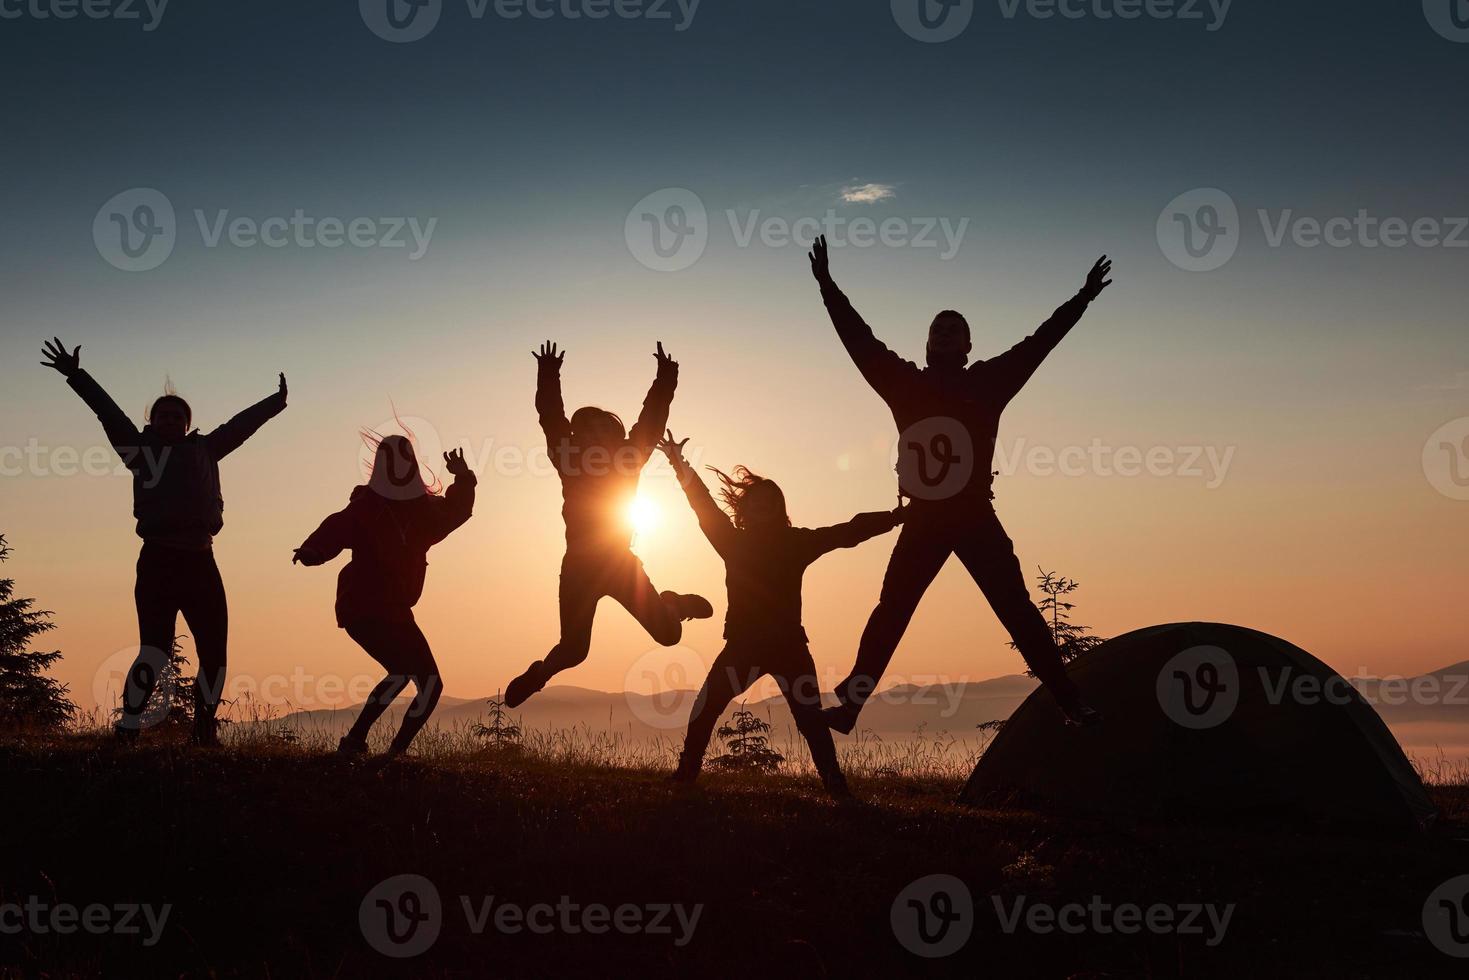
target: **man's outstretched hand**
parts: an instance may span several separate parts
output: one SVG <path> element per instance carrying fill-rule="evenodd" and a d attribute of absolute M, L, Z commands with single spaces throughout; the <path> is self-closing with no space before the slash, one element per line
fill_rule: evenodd
<path fill-rule="evenodd" d="M 1108 277 L 1111 272 L 1113 262 L 1104 254 L 1095 264 L 1090 271 L 1082 291 L 1088 300 L 1095 299 L 1104 289 L 1112 284 L 1112 280 Z"/>
<path fill-rule="evenodd" d="M 80 371 L 79 355 L 80 344 L 69 354 L 58 337 L 43 343 L 43 356 L 48 359 L 40 362 L 43 366 L 56 370 L 68 379 L 72 377 Z"/>
<path fill-rule="evenodd" d="M 559 370 L 564 360 L 565 354 L 564 350 L 558 353 L 558 344 L 548 341 L 541 345 L 539 352 L 532 352 L 540 368 L 549 366 Z"/>
<path fill-rule="evenodd" d="M 833 282 L 829 267 L 829 258 L 827 241 L 825 235 L 820 235 L 814 240 L 812 250 L 808 255 L 811 265 L 813 275 L 820 285 L 825 286 Z"/>
<path fill-rule="evenodd" d="M 282 371 L 279 375 L 279 386 L 278 391 L 283 401 L 288 397 L 288 388 L 286 378 Z"/>
<path fill-rule="evenodd" d="M 667 372 L 676 371 L 678 368 L 678 362 L 672 359 L 669 355 L 665 353 L 661 340 L 657 345 L 656 351 L 654 355 L 657 363 L 657 372 L 661 375 Z"/>
<path fill-rule="evenodd" d="M 686 462 L 683 455 L 684 446 L 690 441 L 688 436 L 677 442 L 670 428 L 659 442 L 657 446 L 675 467 Z"/>

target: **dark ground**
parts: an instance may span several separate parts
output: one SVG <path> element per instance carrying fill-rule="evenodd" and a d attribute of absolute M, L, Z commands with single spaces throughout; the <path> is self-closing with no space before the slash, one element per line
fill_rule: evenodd
<path fill-rule="evenodd" d="M 1464 976 L 1469 963 L 1436 952 L 1422 936 L 1421 913 L 1430 890 L 1469 868 L 1469 789 L 1434 791 L 1449 817 L 1432 834 L 1409 840 L 1335 836 L 1283 826 L 1173 828 L 953 805 L 956 786 L 888 779 L 854 785 L 867 804 L 844 809 L 827 802 L 810 779 L 720 777 L 691 790 L 675 790 L 649 771 L 557 768 L 503 757 L 356 767 L 297 751 L 193 750 L 156 744 L 123 750 L 92 738 L 55 743 L 1 742 L 0 906 L 36 896 L 50 904 L 172 903 L 161 941 L 147 949 L 138 935 L 0 934 L 0 976 L 567 976 L 826 976 L 923 975 L 1079 977 Z M 1222 943 L 1210 949 L 1204 936 L 1004 933 L 991 900 L 995 895 L 1034 902 L 1238 903 Z M 692 940 L 680 948 L 672 935 L 472 933 L 459 898 L 519 903 L 704 903 Z M 974 895 L 974 932 L 962 950 L 944 959 L 919 959 L 895 940 L 889 912 L 905 884 L 935 872 L 958 876 Z M 358 908 L 376 883 L 403 872 L 427 876 L 443 898 L 442 932 L 430 949 L 413 959 L 385 958 L 365 941 Z"/>

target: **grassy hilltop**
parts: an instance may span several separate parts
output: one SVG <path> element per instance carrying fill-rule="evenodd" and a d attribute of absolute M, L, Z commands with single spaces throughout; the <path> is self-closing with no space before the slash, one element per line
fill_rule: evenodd
<path fill-rule="evenodd" d="M 6 817 L 0 845 L 0 902 L 171 903 L 171 914 L 157 944 L 147 948 L 137 936 L 0 934 L 0 975 L 563 976 L 570 974 L 727 977 L 740 975 L 1171 976 L 1449 976 L 1464 965 L 1435 951 L 1420 934 L 1423 900 L 1440 881 L 1469 871 L 1469 789 L 1434 787 L 1446 819 L 1432 834 L 1414 840 L 1367 840 L 1289 826 L 1183 828 L 954 805 L 959 777 L 857 774 L 858 807 L 833 805 L 810 776 L 711 776 L 695 790 L 671 787 L 647 759 L 613 768 L 533 747 L 510 753 L 441 748 L 391 765 L 344 764 L 312 747 L 264 740 L 206 752 L 153 738 L 132 749 L 80 734 L 59 740 L 0 743 Z M 1096 896 L 1110 903 L 1236 904 L 1224 939 L 1211 948 L 1205 935 L 1004 932 L 993 902 L 1089 903 Z M 672 935 L 474 933 L 458 896 L 481 902 L 703 905 L 690 940 L 679 946 Z M 959 952 L 942 960 L 917 958 L 895 939 L 889 910 L 907 883 L 935 872 L 955 875 L 969 887 L 976 911 L 973 935 Z M 402 961 L 381 956 L 364 939 L 358 908 L 375 884 L 404 872 L 428 877 L 443 899 L 442 933 L 423 955 Z"/>

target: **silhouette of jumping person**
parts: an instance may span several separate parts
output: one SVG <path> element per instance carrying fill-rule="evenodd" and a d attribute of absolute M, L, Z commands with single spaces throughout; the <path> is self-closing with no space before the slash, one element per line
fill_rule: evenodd
<path fill-rule="evenodd" d="M 154 400 L 141 432 L 97 382 L 80 366 L 78 345 L 70 354 L 57 337 L 43 345 L 44 366 L 57 370 L 97 416 L 110 443 L 132 474 L 136 533 L 144 540 L 137 564 L 135 595 L 141 647 L 124 684 L 122 716 L 115 729 L 121 738 L 135 738 L 143 725 L 143 712 L 173 648 L 178 614 L 182 613 L 194 638 L 197 656 L 193 740 L 202 745 L 217 744 L 217 707 L 224 688 L 227 660 L 228 615 L 226 593 L 212 550 L 212 541 L 223 525 L 223 506 L 218 463 L 248 440 L 262 425 L 287 407 L 287 381 L 281 373 L 278 391 L 245 410 L 206 435 L 192 429 L 192 411 L 186 400 L 170 392 Z"/>
<path fill-rule="evenodd" d="M 354 488 L 346 508 L 326 518 L 294 553 L 292 562 L 318 567 L 350 549 L 352 557 L 339 573 L 335 611 L 338 625 L 389 673 L 371 692 L 350 731 L 339 743 L 339 753 L 348 757 L 365 754 L 369 730 L 411 681 L 417 691 L 389 748 L 389 757 L 402 754 L 427 722 L 442 694 L 442 681 L 433 653 L 412 612 L 424 589 L 428 550 L 471 518 L 477 482 L 460 450 L 444 454 L 445 465 L 455 482 L 440 496 L 436 486 L 424 483 L 412 442 L 399 434 L 378 439 L 369 483 Z"/>
<path fill-rule="evenodd" d="M 904 510 L 860 514 L 843 524 L 817 529 L 792 527 L 782 489 L 774 482 L 736 466 L 733 477 L 715 469 L 730 516 L 722 511 L 681 453 L 688 439 L 676 442 L 671 430 L 658 445 L 671 462 L 705 536 L 725 562 L 728 597 L 724 649 L 719 653 L 694 703 L 675 780 L 689 782 L 696 780 L 714 727 L 728 705 L 767 672 L 775 679 L 809 748 L 822 783 L 835 799 L 851 795 L 839 767 L 831 733 L 823 717 L 816 671 L 802 624 L 802 578 L 807 567 L 830 550 L 854 547 L 903 523 Z"/>
<path fill-rule="evenodd" d="M 836 332 L 859 371 L 888 406 L 900 431 L 899 464 L 900 495 L 911 498 L 910 511 L 890 559 L 878 603 L 862 635 L 854 669 L 835 689 L 839 704 L 823 712 L 830 727 L 848 734 L 887 666 L 924 592 L 952 553 L 960 558 L 1011 636 L 1030 669 L 1051 693 L 1069 723 L 1086 726 L 1101 719 L 1085 704 L 1068 676 L 1044 619 L 1032 601 L 1011 542 L 994 511 L 991 464 L 1001 412 L 1102 291 L 1110 284 L 1111 263 L 1105 255 L 1094 264 L 1081 290 L 1028 337 L 997 357 L 967 364 L 971 348 L 970 326 L 962 315 L 949 309 L 938 313 L 928 330 L 927 366 L 921 369 L 888 349 L 855 310 L 830 275 L 827 242 L 822 235 L 808 257 Z"/>
<path fill-rule="evenodd" d="M 504 705 L 515 708 L 541 689 L 557 673 L 582 663 L 588 655 L 596 606 L 603 596 L 610 596 L 623 605 L 661 646 L 673 646 L 682 638 L 682 621 L 713 617 L 713 607 L 701 596 L 656 591 L 631 547 L 632 528 L 627 515 L 643 469 L 665 428 L 677 381 L 678 363 L 667 356 L 660 341 L 656 352 L 657 372 L 637 421 L 629 434 L 618 416 L 600 408 L 584 407 L 565 418 L 559 374 L 565 354 L 548 341 L 534 354 L 539 369 L 535 403 L 550 457 L 562 484 L 566 545 L 559 585 L 560 640 L 544 659 L 535 661 L 506 687 Z"/>

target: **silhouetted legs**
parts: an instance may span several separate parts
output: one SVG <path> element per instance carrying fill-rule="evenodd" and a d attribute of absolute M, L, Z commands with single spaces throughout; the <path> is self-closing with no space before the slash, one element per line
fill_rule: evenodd
<path fill-rule="evenodd" d="M 205 744 L 215 741 L 217 707 L 223 691 L 227 662 L 228 611 L 225 590 L 212 551 L 192 551 L 145 543 L 138 558 L 135 596 L 139 625 L 140 653 L 128 673 L 123 694 L 123 716 L 119 728 L 132 733 L 144 726 L 143 713 L 173 648 L 178 615 L 182 612 L 194 641 L 197 661 L 194 713 L 194 737 Z"/>
<path fill-rule="evenodd" d="M 979 534 L 967 537 L 956 546 L 955 552 L 983 593 L 1030 669 L 1068 714 L 1079 704 L 1079 697 L 1075 686 L 1068 676 L 1048 625 L 1032 599 L 1011 542 L 996 518 L 982 526 Z"/>
<path fill-rule="evenodd" d="M 628 550 L 568 552 L 563 559 L 559 586 L 560 640 L 544 659 L 535 663 L 506 687 L 505 704 L 514 708 L 542 688 L 554 674 L 581 664 L 588 656 L 596 607 L 602 597 L 609 596 L 620 602 L 661 646 L 674 646 L 681 640 L 683 611 L 677 597 L 667 598 L 655 589 L 638 558 Z"/>
<path fill-rule="evenodd" d="M 714 730 L 728 705 L 767 672 L 773 677 L 786 699 L 796 725 L 808 744 L 814 764 L 825 786 L 832 795 L 840 797 L 848 795 L 845 779 L 841 772 L 830 730 L 823 719 L 815 665 L 805 644 L 794 646 L 767 643 L 731 642 L 719 654 L 697 696 L 692 711 L 676 777 L 691 782 L 698 774 Z"/>
<path fill-rule="evenodd" d="M 390 755 L 403 753 L 428 720 L 442 695 L 442 680 L 427 640 L 415 622 L 356 621 L 345 626 L 349 636 L 388 671 L 388 676 L 375 687 L 345 740 L 347 744 L 364 747 L 369 730 L 411 681 L 417 693 L 406 711 L 400 728 L 389 748 Z"/>
<path fill-rule="evenodd" d="M 858 710 L 871 695 L 887 667 L 923 595 L 951 554 L 953 531 L 912 513 L 903 526 L 886 570 L 878 604 L 870 616 L 860 641 L 857 657 L 851 674 L 837 685 L 835 694 L 842 704 Z"/>
<path fill-rule="evenodd" d="M 836 686 L 840 707 L 828 712 L 828 724 L 844 732 L 854 727 L 858 711 L 875 690 L 920 600 L 951 552 L 957 554 L 1014 640 L 1028 666 L 1069 715 L 1080 707 L 1077 692 L 1065 671 L 1047 625 L 1032 600 L 1009 538 L 993 511 L 952 514 L 914 504 L 914 512 L 904 524 L 885 575 L 880 600 L 863 633 L 852 673 Z"/>

